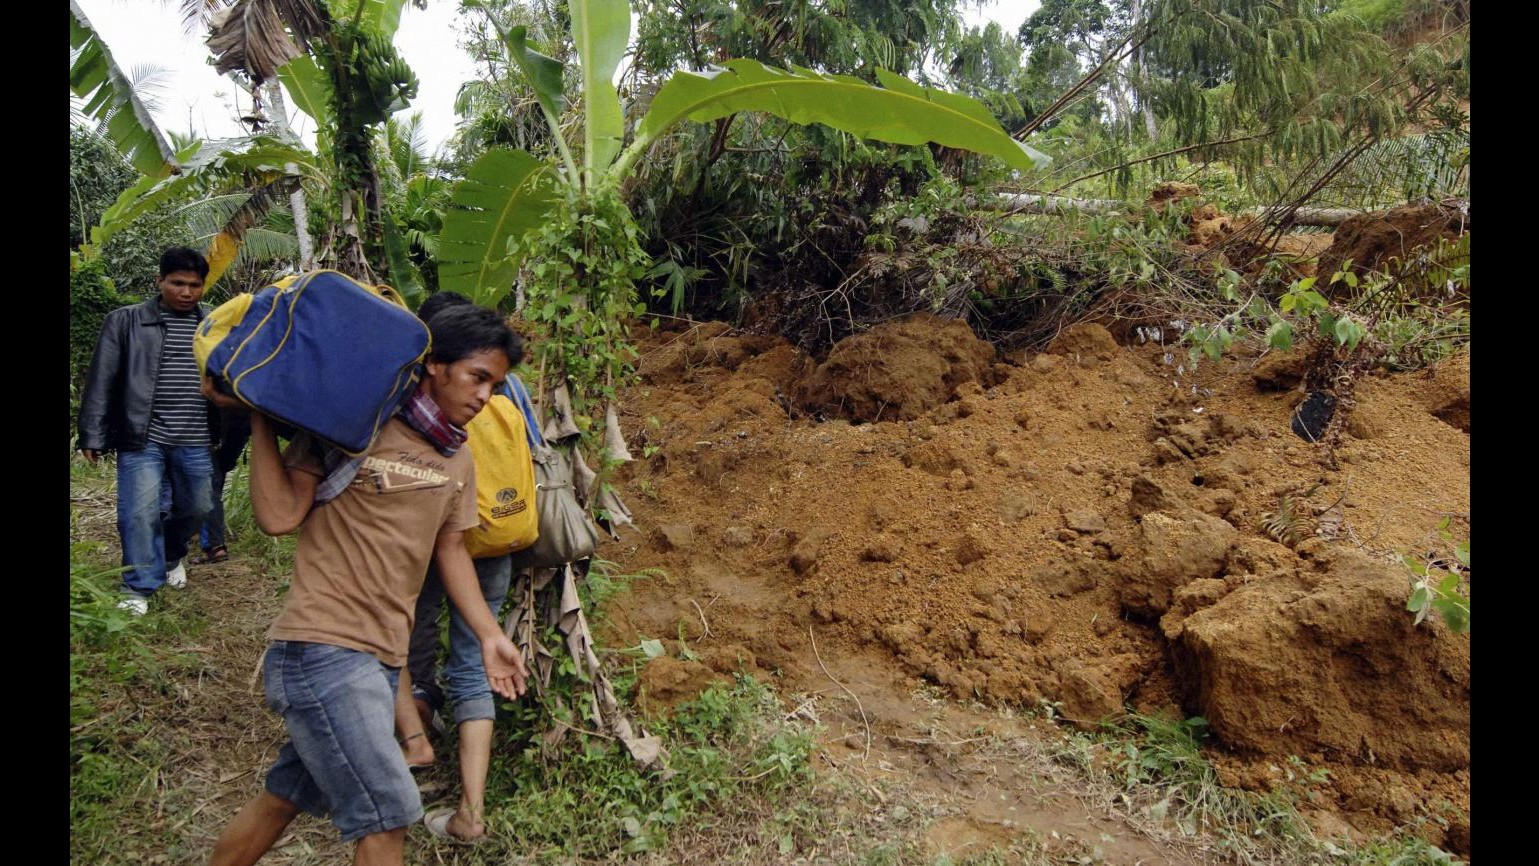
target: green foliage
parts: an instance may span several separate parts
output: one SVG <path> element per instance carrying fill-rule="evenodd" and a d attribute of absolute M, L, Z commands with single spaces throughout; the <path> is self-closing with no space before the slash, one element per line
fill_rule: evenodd
<path fill-rule="evenodd" d="M 77 248 L 91 236 L 92 229 L 114 205 L 119 196 L 139 180 L 139 176 L 105 139 L 88 129 L 72 126 L 70 130 L 70 184 L 69 207 L 71 249 Z M 108 273 L 126 295 L 144 295 L 153 290 L 161 252 L 165 246 L 185 242 L 182 225 L 169 208 L 149 211 L 147 218 L 127 228 L 107 242 L 98 253 Z"/>
<path fill-rule="evenodd" d="M 71 544 L 70 559 L 71 720 L 72 725 L 85 721 L 94 709 L 86 691 L 88 684 L 80 674 L 88 662 L 84 655 L 75 653 L 74 648 L 100 650 L 120 641 L 130 650 L 122 654 L 115 669 L 118 675 L 131 676 L 139 671 L 145 657 L 142 632 L 120 634 L 133 625 L 138 618 L 117 608 L 119 579 L 123 569 L 108 567 L 97 561 L 96 545 L 82 542 Z"/>
<path fill-rule="evenodd" d="M 920 87 L 907 79 L 879 68 L 875 73 L 882 86 L 878 88 L 850 76 L 826 75 L 805 69 L 774 69 L 748 59 L 723 61 L 723 70 L 706 75 L 681 70 L 667 81 L 653 99 L 646 115 L 637 123 L 636 140 L 620 157 L 613 173 L 621 177 L 657 138 L 685 119 L 702 124 L 745 111 L 765 112 L 798 124 L 822 123 L 861 138 L 913 145 L 929 142 L 995 157 L 1024 172 L 1047 161 L 1043 155 L 1006 135 L 986 108 L 970 97 Z"/>
<path fill-rule="evenodd" d="M 173 637 L 197 634 L 202 623 L 172 619 L 156 608 L 142 618 L 117 609 L 120 568 L 107 566 L 94 543 L 72 543 L 70 553 L 70 794 L 71 850 L 73 858 L 101 863 L 107 850 L 122 840 L 116 838 L 122 813 L 139 805 L 161 761 L 163 747 L 142 714 L 134 693 L 165 692 L 173 688 L 174 679 L 196 663 L 194 656 L 166 647 Z M 156 831 L 135 841 L 153 848 L 171 843 Z"/>
<path fill-rule="evenodd" d="M 671 774 L 660 775 L 643 772 L 616 744 L 578 733 L 569 733 L 557 755 L 542 759 L 539 748 L 513 733 L 506 747 L 493 751 L 511 757 L 493 759 L 488 788 L 516 793 L 488 805 L 489 832 L 505 840 L 510 849 L 530 853 L 538 863 L 552 863 L 661 850 L 673 828 L 736 797 L 789 798 L 808 779 L 813 740 L 809 731 L 785 724 L 773 692 L 749 677 L 739 677 L 730 685 L 714 685 L 658 723 L 655 732 L 669 744 Z"/>
<path fill-rule="evenodd" d="M 580 414 L 589 409 L 602 411 L 602 403 L 631 380 L 636 355 L 627 338 L 627 321 L 645 310 L 636 299 L 635 282 L 645 275 L 649 261 L 640 248 L 636 226 L 626 206 L 610 193 L 559 203 L 543 224 L 517 241 L 528 272 L 524 317 L 549 336 L 538 347 L 542 370 L 563 371 L 573 385 L 574 406 Z"/>
<path fill-rule="evenodd" d="M 618 94 L 611 81 L 629 42 L 630 10 L 629 0 L 569 0 L 568 7 L 571 17 L 571 31 L 579 58 L 584 106 L 584 143 L 583 151 L 585 184 L 591 186 L 609 166 L 619 152 L 625 136 L 625 124 Z"/>
<path fill-rule="evenodd" d="M 654 309 L 733 318 L 759 295 L 792 315 L 785 332 L 797 340 L 810 330 L 817 311 L 801 310 L 801 301 L 779 304 L 780 293 L 816 284 L 831 286 L 844 282 L 863 248 L 863 228 L 884 205 L 912 193 L 941 170 L 973 182 L 1000 174 L 997 162 L 947 151 L 940 166 L 926 147 L 881 145 L 815 126 L 799 127 L 771 117 L 740 114 L 703 128 L 686 126 L 654 146 L 648 158 L 639 162 L 629 198 L 655 263 L 652 275 L 668 302 Z M 841 4 L 836 10 L 816 1 L 780 6 L 693 0 L 682 3 L 639 2 L 639 31 L 635 52 L 639 79 L 660 81 L 678 69 L 701 70 L 725 57 L 744 57 L 772 67 L 804 68 L 872 80 L 878 67 L 898 71 L 926 84 L 942 68 L 947 88 L 975 97 L 997 118 L 1013 121 L 1020 111 L 1010 87 L 1019 49 L 995 24 L 972 32 L 963 29 L 957 4 L 949 1 L 897 4 L 876 0 Z"/>
<path fill-rule="evenodd" d="M 187 242 L 183 219 L 170 206 L 156 210 L 115 236 L 100 249 L 97 259 L 81 263 L 70 273 L 70 351 L 71 415 L 75 412 L 78 389 L 91 356 L 105 315 L 114 308 L 141 300 L 154 291 L 160 254 L 166 246 Z M 70 241 L 72 249 L 78 246 L 123 191 L 133 185 L 138 176 L 106 140 L 88 129 L 70 127 Z"/>
<path fill-rule="evenodd" d="M 1415 622 L 1418 626 L 1433 614 L 1437 614 L 1452 631 L 1463 633 L 1470 631 L 1470 542 L 1468 537 L 1456 540 L 1451 528 L 1451 518 L 1444 518 L 1439 527 L 1438 534 L 1443 549 L 1420 556 L 1405 556 L 1401 559 L 1412 575 L 1412 589 L 1406 609 L 1415 614 Z"/>
<path fill-rule="evenodd" d="M 741 57 L 776 65 L 794 65 L 832 72 L 869 74 L 876 66 L 923 79 L 929 70 L 950 63 L 951 48 L 963 31 L 959 4 L 953 0 L 921 0 L 912 3 L 893 0 L 851 0 L 835 3 L 819 0 L 797 0 L 784 4 L 719 0 L 685 0 L 681 3 L 644 0 L 635 4 L 640 24 L 635 52 L 643 76 L 663 76 L 680 67 L 698 71 L 724 58 Z"/>
<path fill-rule="evenodd" d="M 494 306 L 510 293 L 518 267 L 517 255 L 527 234 L 550 225 L 551 214 L 557 200 L 551 171 L 526 152 L 499 148 L 487 151 L 470 167 L 464 180 L 454 185 L 439 241 L 439 278 L 443 289 L 460 292 L 483 304 Z"/>
<path fill-rule="evenodd" d="M 1361 866 L 1429 866 L 1456 863 L 1455 859 L 1413 834 L 1415 827 L 1400 828 L 1392 835 L 1347 847 L 1313 838 L 1299 810 L 1317 800 L 1329 778 L 1327 770 L 1310 766 L 1294 755 L 1271 766 L 1272 789 L 1265 792 L 1242 791 L 1221 786 L 1216 769 L 1202 752 L 1209 725 L 1204 718 L 1170 719 L 1135 714 L 1094 734 L 1071 734 L 1059 760 L 1076 765 L 1119 786 L 1130 811 L 1173 825 L 1189 838 L 1202 835 L 1213 853 L 1238 863 L 1329 862 Z"/>
<path fill-rule="evenodd" d="M 1219 784 L 1216 770 L 1201 752 L 1209 724 L 1202 716 L 1179 720 L 1134 714 L 1121 725 L 1105 729 L 1098 738 L 1109 759 L 1113 777 L 1119 779 L 1125 790 L 1159 797 L 1145 807 L 1152 818 L 1170 821 L 1192 836 L 1200 829 L 1220 832 L 1222 838 L 1242 856 L 1264 846 L 1284 844 L 1302 834 L 1304 824 L 1295 809 L 1295 800 L 1308 796 L 1310 788 L 1324 781 L 1324 774 L 1294 761 L 1281 786 L 1269 793 L 1259 794 L 1228 789 Z"/>
<path fill-rule="evenodd" d="M 329 129 L 334 121 L 332 105 L 335 98 L 330 79 L 311 55 L 302 55 L 283 65 L 278 71 L 278 77 L 291 101 L 322 128 Z"/>
<path fill-rule="evenodd" d="M 80 267 L 70 274 L 70 362 L 71 408 L 72 418 L 78 407 L 78 394 L 104 321 L 107 313 L 131 301 L 118 293 L 114 281 L 106 276 L 104 263 L 98 261 Z"/>
<path fill-rule="evenodd" d="M 609 164 L 624 128 L 610 108 L 617 98 L 608 79 L 589 73 L 612 68 L 629 26 L 613 0 L 589 0 L 571 8 L 574 44 L 583 72 L 584 170 L 577 170 L 555 111 L 559 103 L 555 60 L 528 47 L 525 29 L 490 18 L 503 39 L 509 66 L 519 68 L 548 122 L 565 171 L 563 187 L 574 217 L 553 221 L 542 230 L 543 240 L 529 242 L 508 231 L 514 256 L 502 256 L 503 213 L 520 212 L 537 221 L 542 215 L 524 206 L 519 182 L 503 178 L 492 191 L 503 198 L 452 211 L 445 231 L 456 230 L 456 245 L 467 267 L 455 266 L 453 280 L 471 282 L 478 296 L 496 298 L 509 290 L 503 272 L 513 267 L 526 248 L 567 259 L 550 263 L 537 259 L 531 270 L 535 280 L 559 286 L 566 275 L 600 286 L 615 277 L 632 280 L 651 272 L 679 307 L 690 283 L 700 279 L 706 269 L 673 255 L 650 262 L 639 254 L 634 222 L 617 197 L 615 219 L 604 219 L 602 231 L 616 233 L 608 253 L 592 246 L 593 235 L 577 236 L 562 245 L 552 235 L 551 225 L 585 226 L 584 213 L 603 207 L 644 156 L 686 119 L 701 123 L 719 121 L 717 135 L 725 133 L 733 116 L 745 112 L 767 113 L 798 124 L 824 124 L 860 137 L 911 145 L 932 142 L 995 156 L 1018 169 L 1030 169 L 1045 158 L 1005 134 L 989 111 L 969 97 L 927 89 L 879 68 L 873 71 L 882 88 L 847 75 L 827 75 L 807 68 L 775 69 L 749 59 L 722 61 L 724 67 L 709 74 L 676 71 L 658 90 L 636 124 L 634 141 Z M 565 371 L 585 389 L 607 389 L 624 379 L 629 360 L 611 337 L 622 333 L 618 321 L 603 325 L 599 349 L 606 357 L 586 362 L 564 350 L 555 353 L 580 368 Z M 607 306 L 602 315 L 631 315 L 644 310 L 616 286 L 575 294 L 563 286 L 553 296 L 558 302 L 582 299 Z M 599 330 L 591 305 L 585 309 L 545 308 L 529 316 L 539 322 L 589 322 L 588 332 Z M 589 271 L 601 261 L 594 256 L 616 256 L 618 263 L 589 278 Z M 484 180 L 462 183 L 467 190 L 487 188 Z"/>
<path fill-rule="evenodd" d="M 1470 314 L 1466 298 L 1470 289 L 1469 234 L 1454 241 L 1441 240 L 1411 253 L 1405 262 L 1392 258 L 1379 270 L 1360 276 L 1349 259 L 1322 286 L 1317 276 L 1291 280 L 1273 303 L 1267 296 L 1267 286 L 1286 266 L 1276 259 L 1255 280 L 1242 280 L 1230 270 L 1219 277 L 1221 300 L 1231 311 L 1214 322 L 1192 324 L 1184 334 L 1192 362 L 1204 357 L 1216 361 L 1239 339 L 1254 337 L 1270 349 L 1289 350 L 1300 340 L 1351 355 L 1372 349 L 1374 363 L 1393 369 L 1417 369 L 1445 359 L 1470 340 Z"/>
<path fill-rule="evenodd" d="M 244 460 L 227 475 L 224 491 L 226 533 L 232 553 L 256 564 L 265 575 L 286 581 L 291 574 L 298 536 L 297 534 L 275 537 L 263 533 L 257 525 L 250 498 L 249 466 Z"/>
<path fill-rule="evenodd" d="M 249 200 L 256 188 L 265 187 L 290 177 L 289 164 L 302 174 L 313 170 L 314 160 L 301 146 L 266 136 L 253 136 L 248 138 L 193 143 L 177 154 L 183 168 L 180 173 L 160 180 L 144 177 L 122 191 L 112 205 L 103 211 L 97 225 L 90 230 L 90 244 L 81 248 L 88 258 L 99 253 L 101 248 L 120 232 L 130 229 L 164 208 L 176 206 L 219 192 L 227 192 L 230 184 L 238 182 L 247 187 Z"/>
<path fill-rule="evenodd" d="M 1406 0 L 1342 0 L 1332 12 L 1332 16 L 1345 17 L 1349 16 L 1357 18 L 1370 28 L 1382 33 L 1401 20 L 1405 12 Z"/>
<path fill-rule="evenodd" d="M 656 266 L 652 277 L 668 302 L 660 308 L 671 312 L 682 289 L 681 309 L 700 315 L 735 317 L 754 294 L 771 297 L 784 288 L 815 283 L 836 285 L 844 280 L 862 252 L 867 228 L 882 208 L 914 192 L 939 171 L 927 148 L 891 146 L 859 140 L 820 126 L 797 127 L 777 118 L 745 115 L 732 121 L 719 154 L 713 154 L 713 127 L 687 127 L 658 145 L 643 165 L 629 198 Z"/>
<path fill-rule="evenodd" d="M 111 53 L 77 4 L 72 1 L 70 24 L 71 57 L 70 84 L 72 93 L 84 101 L 83 113 L 101 122 L 107 136 L 138 172 L 147 176 L 164 177 L 177 165 L 174 155 L 146 107 L 134 91 L 133 85 L 118 67 Z"/>

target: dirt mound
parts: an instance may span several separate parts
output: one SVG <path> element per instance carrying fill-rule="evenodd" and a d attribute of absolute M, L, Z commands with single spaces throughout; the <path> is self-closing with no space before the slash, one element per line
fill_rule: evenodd
<path fill-rule="evenodd" d="M 1165 363 L 1159 346 L 1120 347 L 1097 325 L 1067 329 L 1048 353 L 997 366 L 961 324 L 922 316 L 848 339 L 817 369 L 785 343 L 718 333 L 690 344 L 721 360 L 679 367 L 681 337 L 665 334 L 647 352 L 645 384 L 625 400 L 654 454 L 627 467 L 619 480 L 644 529 L 612 558 L 665 569 L 670 580 L 640 583 L 615 610 L 616 641 L 632 646 L 638 636 L 682 636 L 695 648 L 738 643 L 793 688 L 828 689 L 821 661 L 883 667 L 961 698 L 1032 707 L 1051 701 L 1063 717 L 1088 725 L 1124 710 L 1209 713 L 1236 766 L 1271 766 L 1295 753 L 1340 771 L 1434 775 L 1416 783 L 1451 802 L 1467 804 L 1468 767 L 1470 641 L 1429 625 L 1412 629 L 1403 608 L 1409 581 L 1392 567 L 1360 566 L 1347 549 L 1361 547 L 1382 561 L 1430 543 L 1442 514 L 1469 512 L 1469 434 L 1435 412 L 1468 397 L 1468 354 L 1434 373 L 1370 378 L 1357 392 L 1368 436 L 1348 438 L 1339 448 L 1340 470 L 1325 470 L 1316 450 L 1288 432 L 1301 356 L 1274 354 L 1204 366 L 1198 379 Z M 817 422 L 782 410 L 775 394 L 824 393 L 816 404 L 882 423 Z M 1293 548 L 1277 542 L 1262 525 L 1290 507 Z M 1373 820 L 1399 820 L 1387 805 Z M 1263 786 L 1268 776 L 1234 772 Z"/>
<path fill-rule="evenodd" d="M 1431 372 L 1426 393 L 1428 407 L 1433 415 L 1466 433 L 1470 433 L 1470 350 L 1466 348 L 1457 355 L 1440 364 Z"/>
<path fill-rule="evenodd" d="M 1047 349 L 1048 353 L 1063 356 L 1069 356 L 1082 361 L 1106 362 L 1112 360 L 1118 349 L 1118 345 L 1108 330 L 1099 324 L 1089 323 L 1081 323 L 1068 327 L 1055 339 Z"/>
<path fill-rule="evenodd" d="M 689 651 L 689 658 L 679 658 L 672 655 L 663 655 L 652 659 L 640 670 L 637 699 L 639 708 L 650 717 L 664 717 L 681 704 L 692 700 L 711 685 L 718 683 L 730 683 L 732 673 L 755 666 L 753 653 L 738 645 L 708 647 L 699 653 Z M 682 651 L 675 641 L 674 652 Z"/>
<path fill-rule="evenodd" d="M 1470 215 L 1467 207 L 1462 209 L 1439 203 L 1398 206 L 1385 211 L 1354 216 L 1343 222 L 1336 230 L 1331 246 L 1320 255 L 1318 273 L 1327 276 L 1341 269 L 1343 262 L 1351 260 L 1351 269 L 1361 276 L 1370 271 L 1388 268 L 1391 257 L 1404 262 L 1413 251 L 1441 239 L 1455 239 L 1470 232 Z"/>
<path fill-rule="evenodd" d="M 1410 770 L 1423 769 L 1451 772 L 1470 766 L 1470 643 L 1442 629 L 1416 628 L 1405 614 L 1406 579 L 1402 565 L 1375 560 L 1349 548 L 1321 547 L 1305 568 L 1248 582 L 1186 619 L 1175 645 L 1177 668 L 1195 689 L 1191 709 L 1209 719 L 1215 733 L 1232 748 L 1263 755 L 1324 754 L 1332 760 Z"/>
<path fill-rule="evenodd" d="M 1200 187 L 1195 184 L 1171 181 L 1158 183 L 1152 190 L 1146 201 L 1146 206 L 1159 212 L 1163 212 L 1171 203 L 1185 199 L 1192 199 L 1200 197 L 1201 193 Z"/>
<path fill-rule="evenodd" d="M 1281 235 L 1265 246 L 1253 237 L 1247 241 L 1237 240 L 1235 236 L 1255 228 L 1254 218 L 1250 216 L 1225 214 L 1214 204 L 1201 202 L 1201 189 L 1197 185 L 1179 182 L 1162 182 L 1154 187 L 1146 201 L 1146 206 L 1159 213 L 1177 201 L 1190 200 L 1194 203 L 1185 219 L 1188 229 L 1187 243 L 1189 251 L 1200 252 L 1227 245 L 1223 259 L 1248 272 L 1254 272 L 1265 259 L 1277 258 L 1286 262 L 1290 271 L 1300 277 L 1316 276 L 1319 256 L 1329 248 L 1333 240 L 1333 234 L 1314 232 Z"/>
<path fill-rule="evenodd" d="M 920 314 L 841 340 L 798 392 L 798 402 L 805 410 L 856 421 L 911 420 L 952 399 L 960 384 L 984 380 L 995 355 L 993 348 L 976 337 L 964 322 Z"/>

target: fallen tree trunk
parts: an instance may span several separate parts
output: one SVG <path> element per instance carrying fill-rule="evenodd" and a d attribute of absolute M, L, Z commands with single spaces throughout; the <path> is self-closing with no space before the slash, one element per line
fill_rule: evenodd
<path fill-rule="evenodd" d="M 1044 215 L 1062 215 L 1070 213 L 1102 214 L 1125 212 L 1133 206 L 1129 202 L 1105 199 L 1077 199 L 1061 196 L 1023 193 L 999 193 L 991 200 L 980 204 L 987 209 L 995 209 L 1009 213 L 1022 213 Z M 1344 208 L 1298 208 L 1291 221 L 1292 225 L 1334 227 L 1360 212 Z M 1244 211 L 1241 215 L 1264 218 L 1280 209 L 1258 207 Z"/>

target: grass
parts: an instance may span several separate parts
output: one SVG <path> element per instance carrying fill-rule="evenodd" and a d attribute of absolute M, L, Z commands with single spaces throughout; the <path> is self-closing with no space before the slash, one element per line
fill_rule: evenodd
<path fill-rule="evenodd" d="M 179 680 L 195 673 L 200 666 L 196 656 L 176 648 L 179 641 L 201 632 L 202 621 L 188 611 L 152 604 L 150 613 L 138 619 L 116 608 L 120 569 L 107 563 L 99 544 L 84 542 L 70 544 L 70 809 L 72 860 L 97 863 L 116 855 L 129 860 L 174 848 L 179 841 L 164 823 L 137 827 L 127 839 L 123 836 L 122 815 L 152 811 L 161 770 L 174 759 L 174 743 L 145 706 L 174 702 Z"/>
<path fill-rule="evenodd" d="M 1124 802 L 1129 822 L 1155 837 L 1196 842 L 1223 861 L 1244 864 L 1276 863 L 1327 863 L 1354 866 L 1439 866 L 1460 861 L 1415 835 L 1409 827 L 1362 845 L 1345 845 L 1315 838 L 1299 809 L 1315 800 L 1316 788 L 1328 781 L 1325 770 L 1312 768 L 1294 755 L 1280 769 L 1282 782 L 1266 793 L 1225 787 L 1202 750 L 1207 734 L 1207 721 L 1199 717 L 1180 720 L 1133 714 L 1094 733 L 1066 732 L 1051 759 L 1078 771 L 1088 787 L 1116 791 Z"/>

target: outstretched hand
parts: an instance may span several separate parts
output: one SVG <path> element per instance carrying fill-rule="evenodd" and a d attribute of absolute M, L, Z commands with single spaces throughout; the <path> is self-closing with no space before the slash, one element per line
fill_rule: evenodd
<path fill-rule="evenodd" d="M 489 684 L 494 692 L 511 700 L 525 694 L 528 674 L 520 651 L 506 636 L 499 634 L 494 638 L 482 642 L 483 661 Z"/>

